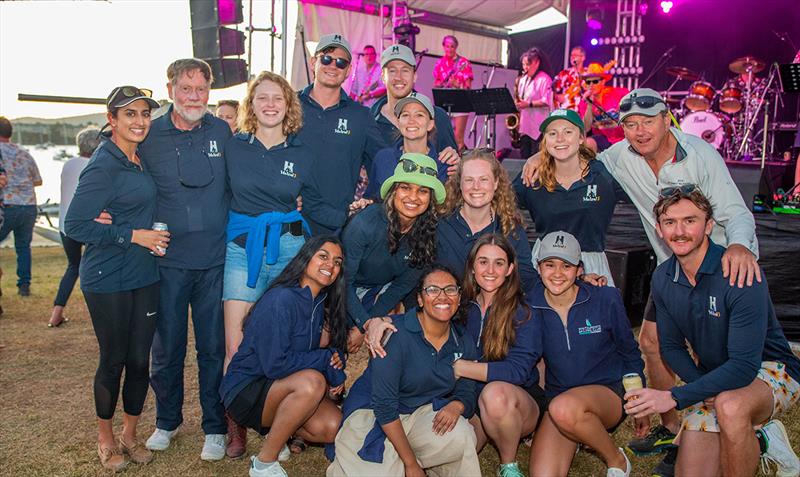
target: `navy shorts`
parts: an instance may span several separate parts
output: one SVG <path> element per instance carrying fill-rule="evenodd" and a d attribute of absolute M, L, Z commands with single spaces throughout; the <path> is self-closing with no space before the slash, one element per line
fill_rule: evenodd
<path fill-rule="evenodd" d="M 262 426 L 262 416 L 266 398 L 269 390 L 274 381 L 263 376 L 256 379 L 245 387 L 235 396 L 227 410 L 229 414 L 235 422 L 244 427 L 252 429 L 258 432 L 263 436 L 269 432 L 269 427 Z"/>

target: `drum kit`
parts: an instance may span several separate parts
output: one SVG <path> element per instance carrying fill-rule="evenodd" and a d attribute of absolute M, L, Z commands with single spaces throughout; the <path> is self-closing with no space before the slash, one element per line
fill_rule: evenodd
<path fill-rule="evenodd" d="M 759 114 L 766 115 L 766 108 L 761 109 L 768 94 L 778 95 L 777 82 L 775 88 L 769 88 L 770 82 L 756 78 L 755 75 L 766 68 L 766 62 L 752 56 L 747 56 L 736 59 L 729 64 L 729 69 L 738 76 L 725 82 L 721 88 L 717 89 L 699 74 L 683 66 L 673 66 L 666 68 L 665 72 L 675 78 L 669 88 L 662 93 L 679 122 L 680 126 L 683 131 L 700 137 L 715 147 L 725 159 L 731 159 L 759 155 L 764 144 L 763 137 L 763 118 L 760 125 L 761 131 L 756 131 L 754 127 L 760 118 Z M 687 91 L 672 91 L 676 84 L 681 81 L 691 81 Z"/>

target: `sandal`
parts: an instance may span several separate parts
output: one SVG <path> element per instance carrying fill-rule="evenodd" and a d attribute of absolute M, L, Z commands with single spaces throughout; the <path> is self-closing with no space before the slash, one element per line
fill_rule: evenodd
<path fill-rule="evenodd" d="M 47 327 L 50 328 L 59 327 L 63 324 L 69 322 L 69 319 L 66 317 L 62 317 L 62 319 L 60 322 L 56 323 L 48 322 Z"/>
<path fill-rule="evenodd" d="M 120 472 L 126 467 L 128 463 L 119 447 L 115 446 L 110 448 L 103 448 L 98 442 L 98 455 L 100 459 L 101 465 L 105 468 L 114 472 Z"/>
<path fill-rule="evenodd" d="M 299 454 L 305 451 L 307 447 L 306 441 L 299 437 L 295 436 L 289 439 L 288 445 L 291 453 L 294 454 Z"/>

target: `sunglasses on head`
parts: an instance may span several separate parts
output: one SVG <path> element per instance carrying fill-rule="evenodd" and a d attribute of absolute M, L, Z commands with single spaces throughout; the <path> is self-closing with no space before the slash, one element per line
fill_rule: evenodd
<path fill-rule="evenodd" d="M 593 85 L 601 83 L 602 80 L 599 78 L 595 79 L 591 79 L 585 80 L 583 81 L 588 85 Z"/>
<path fill-rule="evenodd" d="M 685 184 L 678 186 L 674 186 L 662 188 L 659 192 L 659 198 L 666 198 L 670 197 L 674 195 L 680 195 L 685 196 L 690 194 L 695 191 L 699 190 L 695 184 Z"/>
<path fill-rule="evenodd" d="M 117 89 L 111 96 L 115 96 L 121 93 L 124 97 L 129 98 L 139 96 L 152 97 L 152 91 L 148 89 L 125 86 Z"/>
<path fill-rule="evenodd" d="M 400 162 L 402 166 L 403 171 L 407 173 L 418 172 L 425 174 L 430 176 L 437 177 L 437 170 L 433 168 L 422 166 L 409 159 L 402 159 Z"/>
<path fill-rule="evenodd" d="M 321 63 L 326 66 L 331 64 L 335 59 L 335 66 L 339 69 L 346 69 L 350 62 L 350 61 L 343 58 L 335 58 L 330 55 L 326 54 L 320 57 Z"/>
<path fill-rule="evenodd" d="M 619 109 L 622 112 L 626 112 L 632 109 L 634 104 L 641 108 L 647 109 L 651 108 L 660 103 L 666 104 L 662 99 L 651 96 L 645 96 L 641 97 L 633 96 L 625 99 L 620 102 Z"/>

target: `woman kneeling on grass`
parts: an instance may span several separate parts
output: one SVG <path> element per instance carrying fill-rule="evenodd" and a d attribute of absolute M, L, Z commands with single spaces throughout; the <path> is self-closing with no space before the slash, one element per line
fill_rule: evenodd
<path fill-rule="evenodd" d="M 347 416 L 336 438 L 336 457 L 327 470 L 327 476 L 375 476 L 424 477 L 426 468 L 431 475 L 461 477 L 480 476 L 480 469 L 475 444 L 475 435 L 467 420 L 473 413 L 475 405 L 474 381 L 466 379 L 456 379 L 452 364 L 460 358 L 475 359 L 475 346 L 453 326 L 452 320 L 459 307 L 460 290 L 453 272 L 435 264 L 421 279 L 417 299 L 419 308 L 394 317 L 398 329 L 386 346 L 387 356 L 381 359 L 372 359 L 364 374 L 354 385 L 344 403 L 343 410 Z"/>
<path fill-rule="evenodd" d="M 467 334 L 477 345 L 480 362 L 459 359 L 453 364 L 456 378 L 469 378 L 480 382 L 478 403 L 480 412 L 470 420 L 477 436 L 478 452 L 490 438 L 497 447 L 500 459 L 498 477 L 523 477 L 515 459 L 520 439 L 534 431 L 546 406 L 544 392 L 538 385 L 539 374 L 535 365 L 539 357 L 540 344 L 534 343 L 534 337 L 539 335 L 534 328 L 540 325 L 531 319 L 531 308 L 526 304 L 520 282 L 514 248 L 502 234 L 484 234 L 475 244 L 469 254 L 464 283 L 464 299 L 467 309 Z"/>
<path fill-rule="evenodd" d="M 288 449 L 281 450 L 290 436 L 297 435 L 308 441 L 322 443 L 332 443 L 341 420 L 341 412 L 327 394 L 339 394 L 345 380 L 344 363 L 347 335 L 347 317 L 345 311 L 345 285 L 342 273 L 343 256 L 341 243 L 336 238 L 320 236 L 307 241 L 251 310 L 243 326 L 243 339 L 224 376 L 221 392 L 224 406 L 236 422 L 267 436 L 258 455 L 251 457 L 250 477 L 286 477 L 286 473 L 278 462 L 279 452 L 283 461 L 288 457 Z"/>
<path fill-rule="evenodd" d="M 627 317 L 621 296 L 617 288 L 592 286 L 576 280 L 579 272 L 581 252 L 577 239 L 566 231 L 548 233 L 542 240 L 537 259 L 542 282 L 529 292 L 527 298 L 534 311 L 532 319 L 538 321 L 539 336 L 534 341 L 540 344 L 546 366 L 545 393 L 550 402 L 541 424 L 535 434 L 530 456 L 530 476 L 567 476 L 577 447 L 582 443 L 594 449 L 606 464 L 608 477 L 629 477 L 632 467 L 622 450 L 615 445 L 610 435 L 625 418 L 622 379 L 623 375 L 633 372 L 642 376 L 644 365 Z"/>

